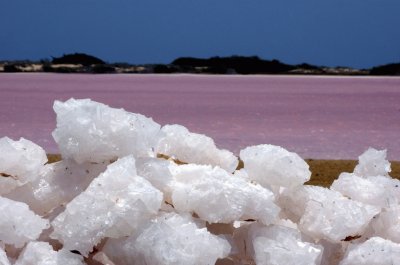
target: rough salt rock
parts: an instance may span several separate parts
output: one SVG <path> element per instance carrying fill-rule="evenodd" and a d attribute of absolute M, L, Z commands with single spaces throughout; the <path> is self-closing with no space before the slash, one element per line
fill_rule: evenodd
<path fill-rule="evenodd" d="M 158 158 L 137 158 L 136 161 L 136 166 L 138 175 L 144 178 L 149 181 L 152 185 L 164 193 L 165 196 L 170 197 L 171 192 L 171 188 L 173 181 L 173 177 L 170 171 L 170 167 L 173 162 Z"/>
<path fill-rule="evenodd" d="M 45 152 L 41 147 L 30 141 L 23 138 L 17 141 L 14 141 L 8 137 L 0 138 L 0 194 L 3 195 L 8 193 L 17 187 L 34 180 L 37 178 L 41 169 L 47 161 L 47 157 Z"/>
<path fill-rule="evenodd" d="M 390 162 L 386 158 L 387 154 L 387 150 L 377 150 L 373 148 L 369 148 L 369 149 L 359 156 L 359 160 L 354 170 L 355 174 L 362 177 L 377 176 L 381 175 L 382 176 L 389 176 L 388 173 L 391 172 L 391 166 Z"/>
<path fill-rule="evenodd" d="M 0 265 L 10 265 L 10 262 L 5 251 L 0 247 Z"/>
<path fill-rule="evenodd" d="M 360 177 L 353 173 L 343 173 L 332 183 L 331 189 L 339 192 L 345 196 L 357 201 L 372 205 L 378 206 L 382 208 L 390 207 L 392 205 L 396 205 L 399 203 L 400 195 L 400 181 L 395 179 L 390 179 L 384 176 L 378 176 L 370 177 L 366 178 Z"/>
<path fill-rule="evenodd" d="M 389 265 L 400 264 L 400 245 L 384 239 L 378 237 L 374 237 L 361 244 L 351 245 L 348 249 L 343 260 L 338 264 L 343 265 Z"/>
<path fill-rule="evenodd" d="M 115 109 L 103 104 L 87 99 L 78 100 L 70 99 L 65 102 L 55 101 L 54 105 L 54 109 L 57 115 L 57 127 L 53 132 L 53 136 L 59 147 L 61 153 L 64 158 L 73 158 L 77 163 L 90 162 L 101 162 L 118 158 L 131 154 L 137 157 L 154 155 L 153 150 L 158 138 L 161 126 L 151 119 L 139 114 L 129 113 L 122 109 Z"/>
<path fill-rule="evenodd" d="M 254 260 L 256 264 L 263 264 L 308 265 L 320 265 L 323 251 L 323 247 L 303 240 L 301 234 L 298 230 L 282 226 L 274 225 L 266 227 L 256 224 L 251 226 L 249 233 L 254 252 Z"/>
<path fill-rule="evenodd" d="M 254 180 L 263 186 L 268 187 L 272 185 L 286 187 L 293 187 L 301 185 L 310 179 L 311 175 L 308 164 L 295 153 L 290 152 L 283 148 L 278 146 L 270 145 L 263 145 L 251 146 L 240 151 L 240 157 L 244 163 L 244 168 L 247 172 L 251 180 Z"/>
<path fill-rule="evenodd" d="M 400 206 L 396 205 L 383 211 L 371 222 L 371 226 L 373 230 L 373 235 L 375 235 L 392 241 L 396 243 L 400 243 Z"/>
<path fill-rule="evenodd" d="M 143 230 L 137 237 L 132 236 L 125 240 L 117 242 L 107 242 L 103 250 L 107 255 L 115 264 L 124 265 L 131 265 L 129 264 L 142 265 L 148 264 L 157 265 L 171 265 L 175 264 L 196 265 L 202 265 L 215 264 L 216 260 L 228 256 L 231 248 L 229 243 L 224 239 L 209 233 L 206 228 L 200 226 L 188 215 L 182 216 L 175 213 L 170 213 L 161 215 L 152 221 L 150 225 Z"/>
<path fill-rule="evenodd" d="M 21 202 L 17 202 L 6 198 L 0 197 L 0 241 L 1 241 L 7 244 L 12 244 L 17 247 L 22 247 L 26 243 L 30 241 L 36 240 L 40 235 L 43 230 L 49 227 L 49 223 L 47 220 L 40 217 L 30 210 L 27 204 Z"/>
<path fill-rule="evenodd" d="M 177 212 L 194 212 L 202 219 L 212 223 L 229 223 L 238 220 L 254 219 L 259 220 L 265 224 L 270 224 L 277 218 L 280 209 L 274 202 L 274 196 L 272 192 L 262 186 L 248 182 L 241 178 L 233 176 L 221 168 L 201 165 L 188 164 L 188 165 L 177 166 L 172 173 L 176 181 L 173 187 L 172 196 L 172 202 Z"/>
<path fill-rule="evenodd" d="M 83 257 L 65 250 L 55 251 L 53 249 L 48 243 L 44 242 L 30 242 L 25 248 L 16 261 L 15 265 L 73 265 L 84 265 Z"/>
<path fill-rule="evenodd" d="M 64 247 L 69 250 L 78 250 L 82 255 L 87 256 L 94 246 L 99 243 L 102 238 L 109 237 L 114 237 L 116 238 L 129 235 L 136 229 L 151 218 L 156 215 L 161 205 L 162 197 L 162 193 L 151 185 L 148 181 L 137 175 L 135 165 L 135 160 L 133 156 L 128 156 L 118 160 L 112 164 L 108 166 L 106 171 L 93 180 L 87 189 L 67 204 L 65 211 L 58 216 L 52 223 L 54 230 L 50 237 L 58 240 L 63 243 Z"/>
<path fill-rule="evenodd" d="M 34 212 L 42 216 L 49 214 L 54 209 L 58 207 L 63 206 L 86 189 L 92 180 L 105 170 L 108 164 L 102 163 L 97 164 L 89 163 L 78 164 L 71 160 L 63 160 L 55 163 L 45 165 L 41 171 L 38 178 L 34 181 L 17 188 L 5 196 L 11 199 L 27 203 Z"/>
<path fill-rule="evenodd" d="M 201 134 L 193 133 L 183 126 L 174 124 L 176 125 L 166 125 L 161 128 L 164 135 L 160 140 L 156 148 L 156 152 L 177 159 L 182 162 L 216 166 L 223 168 L 229 172 L 233 172 L 236 168 L 238 164 L 238 159 L 234 154 L 227 150 L 217 148 L 212 138 Z"/>
<path fill-rule="evenodd" d="M 284 192 L 279 200 L 279 204 L 288 217 L 293 221 L 299 223 L 299 229 L 304 233 L 310 236 L 316 240 L 325 239 L 334 242 L 339 242 L 349 237 L 356 237 L 362 235 L 372 218 L 380 212 L 380 208 L 352 200 L 348 199 L 338 192 L 324 188 L 315 186 L 301 186 L 294 189 L 289 189 Z"/>

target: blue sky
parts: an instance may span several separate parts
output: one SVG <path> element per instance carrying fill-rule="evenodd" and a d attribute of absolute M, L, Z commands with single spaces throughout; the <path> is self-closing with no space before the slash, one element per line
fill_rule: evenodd
<path fill-rule="evenodd" d="M 153 63 L 167 63 L 180 56 L 205 57 L 239 55 L 257 55 L 265 59 L 278 59 L 287 63 L 298 63 L 307 62 L 312 64 L 332 66 L 349 66 L 361 68 L 392 62 L 400 62 L 400 0 L 243 0 L 147 0 L 143 1 L 127 0 L 0 0 L 0 60 L 23 59 L 37 60 L 74 52 L 85 52 L 99 57 L 110 62 Z"/>

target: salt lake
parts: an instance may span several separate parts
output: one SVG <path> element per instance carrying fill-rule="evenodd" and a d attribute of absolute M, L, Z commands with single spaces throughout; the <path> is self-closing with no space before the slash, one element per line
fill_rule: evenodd
<path fill-rule="evenodd" d="M 354 159 L 370 146 L 377 148 L 387 148 L 390 160 L 400 160 L 400 77 L 341 77 L 303 76 L 173 75 L 116 75 L 54 74 L 23 73 L 13 74 L 0 74 L 0 137 L 7 136 L 16 139 L 22 136 L 42 146 L 48 153 L 57 153 L 57 148 L 51 136 L 56 123 L 52 105 L 54 100 L 65 100 L 69 98 L 89 98 L 119 108 L 149 116 L 161 124 L 182 124 L 194 132 L 207 134 L 214 139 L 219 147 L 226 148 L 238 154 L 239 150 L 249 145 L 268 143 L 282 146 L 291 151 L 298 152 L 303 158 L 332 159 Z"/>

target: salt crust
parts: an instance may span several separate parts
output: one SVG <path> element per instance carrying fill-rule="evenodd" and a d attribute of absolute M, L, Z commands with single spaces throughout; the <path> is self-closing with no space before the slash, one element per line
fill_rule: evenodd
<path fill-rule="evenodd" d="M 30 210 L 27 204 L 21 202 L 17 202 L 6 198 L 0 197 L 0 241 L 7 244 L 11 244 L 17 247 L 22 247 L 26 243 L 33 240 L 36 240 L 44 229 L 49 227 L 49 222 L 45 219 L 38 216 Z"/>
<path fill-rule="evenodd" d="M 231 248 L 229 243 L 224 239 L 209 233 L 205 227 L 199 227 L 199 223 L 194 221 L 190 215 L 179 215 L 175 213 L 164 213 L 153 220 L 137 237 L 133 236 L 123 240 L 107 242 L 103 251 L 119 265 L 128 265 L 135 261 L 135 265 L 144 265 L 148 264 L 157 265 L 171 265 L 175 264 L 196 265 L 202 265 L 215 264 L 216 260 L 228 256 Z"/>
<path fill-rule="evenodd" d="M 14 265 L 81 265 L 85 264 L 83 261 L 83 257 L 65 250 L 54 251 L 51 245 L 45 242 L 30 242 L 25 248 Z"/>
<path fill-rule="evenodd" d="M 384 239 L 377 237 L 373 237 L 363 243 L 359 244 L 351 245 L 348 249 L 346 254 L 344 258 L 339 265 L 391 265 L 400 264 L 400 245 Z"/>
<path fill-rule="evenodd" d="M 41 147 L 30 141 L 23 138 L 20 138 L 17 142 L 7 137 L 0 138 L 0 175 L 0 195 L 4 195 L 17 187 L 34 180 L 37 178 L 41 169 L 47 161 L 46 153 Z"/>
<path fill-rule="evenodd" d="M 212 138 L 201 134 L 193 133 L 183 126 L 174 124 L 176 125 L 166 125 L 162 127 L 162 132 L 164 133 L 164 137 L 160 138 L 155 152 L 175 158 L 183 162 L 207 165 L 218 166 L 232 173 L 236 168 L 238 164 L 238 159 L 234 154 L 226 150 L 217 148 Z"/>
<path fill-rule="evenodd" d="M 175 167 L 172 173 L 176 182 L 173 187 L 172 196 L 172 203 L 177 211 L 181 213 L 190 212 L 194 212 L 202 219 L 212 223 L 230 223 L 236 220 L 254 219 L 266 224 L 272 224 L 278 216 L 280 209 L 274 202 L 274 196 L 272 192 L 262 186 L 248 182 L 242 178 L 234 177 L 223 169 L 216 167 L 189 164 Z"/>
<path fill-rule="evenodd" d="M 253 180 L 265 187 L 269 187 L 272 185 L 286 187 L 293 187 L 301 185 L 310 179 L 311 175 L 308 164 L 295 153 L 290 152 L 283 148 L 278 146 L 270 145 L 263 145 L 251 146 L 240 151 L 240 157 L 244 163 L 244 168 L 247 172 L 251 180 Z"/>
<path fill-rule="evenodd" d="M 68 203 L 64 212 L 57 216 L 55 220 L 51 223 L 54 229 L 50 237 L 61 241 L 66 249 L 79 251 L 82 255 L 87 256 L 94 246 L 99 243 L 102 238 L 109 237 L 113 237 L 117 238 L 129 235 L 152 217 L 156 215 L 161 205 L 162 197 L 162 193 L 151 185 L 148 181 L 137 175 L 135 165 L 135 160 L 133 156 L 128 156 L 118 160 L 107 167 L 106 171 L 93 180 L 87 189 Z"/>
<path fill-rule="evenodd" d="M 151 119 L 139 114 L 129 113 L 122 109 L 115 109 L 103 104 L 87 99 L 78 100 L 70 99 L 65 102 L 55 101 L 54 106 L 54 110 L 57 115 L 57 128 L 53 131 L 53 136 L 58 145 L 63 158 L 69 158 L 73 159 L 78 163 L 91 162 L 95 162 L 99 163 L 132 154 L 136 157 L 153 155 L 153 150 L 158 139 L 158 135 L 160 130 L 160 125 L 155 122 Z"/>

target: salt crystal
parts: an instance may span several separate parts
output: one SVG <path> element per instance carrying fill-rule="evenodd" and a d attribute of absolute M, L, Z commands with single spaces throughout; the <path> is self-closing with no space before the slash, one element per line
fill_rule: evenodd
<path fill-rule="evenodd" d="M 400 244 L 400 205 L 396 205 L 381 212 L 371 223 L 373 231 L 373 235 L 375 235 L 392 241 Z"/>
<path fill-rule="evenodd" d="M 202 219 L 212 223 L 216 222 L 229 223 L 237 220 L 254 219 L 259 220 L 265 224 L 270 224 L 276 219 L 279 212 L 279 209 L 274 202 L 274 196 L 272 192 L 262 186 L 250 183 L 241 178 L 233 176 L 221 168 L 201 165 L 188 164 L 177 167 L 173 174 L 176 181 L 173 188 L 172 197 L 172 202 L 177 212 L 194 212 Z"/>
<path fill-rule="evenodd" d="M 0 265 L 10 265 L 10 262 L 7 256 L 5 251 L 0 247 Z"/>
<path fill-rule="evenodd" d="M 396 182 L 399 187 L 400 181 L 388 179 L 387 177 L 382 176 L 370 177 L 366 178 L 360 177 L 353 173 L 342 173 L 337 180 L 334 181 L 331 187 L 331 189 L 339 192 L 345 196 L 357 201 L 376 206 L 383 208 L 388 207 L 399 203 L 396 193 L 399 193 L 399 188 L 395 191 Z M 388 184 L 393 181 L 392 185 L 388 185 Z"/>
<path fill-rule="evenodd" d="M 355 174 L 362 177 L 375 176 L 381 175 L 382 176 L 388 176 L 388 173 L 391 172 L 391 167 L 390 163 L 386 158 L 387 154 L 387 150 L 377 150 L 373 148 L 369 148 L 369 149 L 359 156 L 359 160 L 354 170 Z"/>
<path fill-rule="evenodd" d="M 112 164 L 108 166 L 106 171 L 92 181 L 88 188 L 82 193 L 76 197 L 66 206 L 66 210 L 58 216 L 52 223 L 54 230 L 51 237 L 61 241 L 66 249 L 79 251 L 82 255 L 87 256 L 93 247 L 100 242 L 101 239 L 107 237 L 114 237 L 116 238 L 129 235 L 142 224 L 146 222 L 157 213 L 161 205 L 162 197 L 162 193 L 151 185 L 148 181 L 137 175 L 135 165 L 135 160 L 133 156 L 128 156 L 118 160 Z"/>
<path fill-rule="evenodd" d="M 172 175 L 169 169 L 170 166 L 173 162 L 162 159 L 156 158 L 137 158 L 136 161 L 136 166 L 138 175 L 144 178 L 149 181 L 152 185 L 161 191 L 166 195 L 170 196 L 173 179 Z"/>
<path fill-rule="evenodd" d="M 298 230 L 282 226 L 274 225 L 268 227 L 255 224 L 251 226 L 249 233 L 249 237 L 251 237 L 254 251 L 254 259 L 257 264 L 269 264 L 302 265 L 319 265 L 321 262 L 323 247 L 303 240 L 301 234 Z"/>
<path fill-rule="evenodd" d="M 351 200 L 345 197 L 338 192 L 320 187 L 306 186 L 302 186 L 292 190 L 286 190 L 280 199 L 280 204 L 284 211 L 289 210 L 288 216 L 296 218 L 292 221 L 298 222 L 297 218 L 301 216 L 299 223 L 299 227 L 301 231 L 317 240 L 324 239 L 334 242 L 339 242 L 349 237 L 356 237 L 362 235 L 372 218 L 380 212 L 380 208 Z"/>
<path fill-rule="evenodd" d="M 63 160 L 55 163 L 45 165 L 36 180 L 17 188 L 5 196 L 11 199 L 27 203 L 34 212 L 42 216 L 46 215 L 54 209 L 67 203 L 86 189 L 93 179 L 106 169 L 107 164 L 103 163 L 87 163 L 77 164 L 75 161 Z"/>
<path fill-rule="evenodd" d="M 54 105 L 54 109 L 57 115 L 57 128 L 53 131 L 53 136 L 59 147 L 61 153 L 64 158 L 73 158 L 77 163 L 90 162 L 98 162 L 98 163 L 132 154 L 137 157 L 154 155 L 153 149 L 158 139 L 158 135 L 160 130 L 160 125 L 156 123 L 151 119 L 139 114 L 129 113 L 122 109 L 114 109 L 104 104 L 86 99 L 78 100 L 70 99 L 65 102 L 55 101 Z"/>
<path fill-rule="evenodd" d="M 214 142 L 211 138 L 204 135 L 190 132 L 183 126 L 174 124 L 176 125 L 166 125 L 161 128 L 165 136 L 160 139 L 156 149 L 157 153 L 169 156 L 177 159 L 182 162 L 216 166 L 223 168 L 229 172 L 233 172 L 236 168 L 238 164 L 238 159 L 234 155 L 234 154 L 226 150 L 217 148 Z"/>
<path fill-rule="evenodd" d="M 400 264 L 400 245 L 384 239 L 377 237 L 373 237 L 363 243 L 359 244 L 351 245 L 348 249 L 343 260 L 338 264 L 343 265 L 391 265 Z"/>
<path fill-rule="evenodd" d="M 17 142 L 7 137 L 4 137 L 0 139 L 0 194 L 3 195 L 9 192 L 17 187 L 22 185 L 37 178 L 41 169 L 47 161 L 46 153 L 41 147 L 28 140 L 21 138 Z"/>
<path fill-rule="evenodd" d="M 174 264 L 197 265 L 202 265 L 215 264 L 216 260 L 228 256 L 231 248 L 229 244 L 226 240 L 211 234 L 204 228 L 200 228 L 189 215 L 181 216 L 174 213 L 170 213 L 161 215 L 152 221 L 149 226 L 142 231 L 137 237 L 131 237 L 123 241 L 119 241 L 117 245 L 120 253 L 116 254 L 111 243 L 107 243 L 103 250 L 114 263 L 120 265 L 129 265 L 134 261 L 134 265 L 143 265 L 147 264 L 156 265 L 170 265 Z"/>
<path fill-rule="evenodd" d="M 48 243 L 44 242 L 30 242 L 25 248 L 17 260 L 15 265 L 84 265 L 83 258 L 82 256 L 63 250 L 58 251 L 54 251 L 52 247 Z"/>
<path fill-rule="evenodd" d="M 48 221 L 34 214 L 29 208 L 27 204 L 21 202 L 17 202 L 6 198 L 0 197 L 0 241 L 1 241 L 7 244 L 12 244 L 17 247 L 22 247 L 26 243 L 33 240 L 36 240 L 44 229 L 49 227 Z"/>
<path fill-rule="evenodd" d="M 248 174 L 251 180 L 254 180 L 263 186 L 268 187 L 271 185 L 286 187 L 293 187 L 301 185 L 310 179 L 311 175 L 308 164 L 295 153 L 290 152 L 279 146 L 268 145 L 260 145 L 248 147 L 240 151 L 240 157 L 244 163 L 244 167 Z"/>

